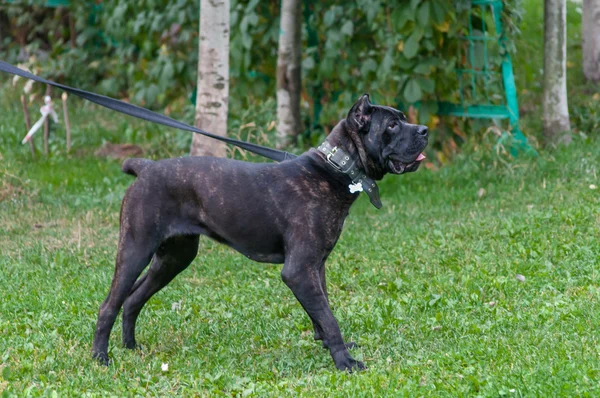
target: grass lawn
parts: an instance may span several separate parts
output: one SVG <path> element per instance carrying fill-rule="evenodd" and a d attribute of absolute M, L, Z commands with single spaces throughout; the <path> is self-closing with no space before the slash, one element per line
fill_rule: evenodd
<path fill-rule="evenodd" d="M 352 354 L 369 366 L 365 373 L 345 374 L 335 370 L 329 354 L 313 341 L 309 319 L 279 277 L 280 267 L 251 262 L 230 249 L 205 239 L 193 265 L 147 304 L 139 320 L 138 340 L 146 349 L 134 352 L 121 348 L 119 319 L 111 337 L 112 367 L 98 366 L 89 356 L 98 306 L 105 296 L 113 273 L 120 199 L 132 178 L 120 173 L 120 163 L 91 156 L 93 137 L 115 135 L 126 121 L 102 110 L 94 113 L 102 125 L 88 121 L 94 108 L 82 108 L 76 133 L 96 132 L 72 155 L 63 155 L 57 138 L 54 157 L 31 162 L 26 147 L 18 147 L 22 121 L 17 108 L 6 101 L 1 105 L 7 112 L 0 125 L 0 361 L 0 392 L 37 395 L 55 391 L 62 395 L 277 395 L 292 393 L 307 396 L 462 396 L 563 396 L 600 394 L 600 343 L 596 325 L 600 322 L 599 209 L 600 195 L 599 166 L 600 140 L 577 136 L 571 147 L 504 165 L 481 149 L 436 172 L 424 168 L 411 175 L 386 178 L 381 185 L 384 208 L 378 212 L 363 197 L 352 210 L 341 238 L 327 266 L 332 305 L 345 337 L 361 345 Z M 161 364 L 168 363 L 169 371 L 162 372 Z"/>

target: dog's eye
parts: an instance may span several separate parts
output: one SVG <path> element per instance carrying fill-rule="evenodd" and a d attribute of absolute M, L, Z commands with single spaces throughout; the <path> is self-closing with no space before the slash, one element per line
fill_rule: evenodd
<path fill-rule="evenodd" d="M 398 123 L 395 121 L 392 122 L 388 125 L 388 129 L 391 130 L 392 130 L 398 126 Z"/>
<path fill-rule="evenodd" d="M 382 140 L 383 138 L 383 144 L 385 145 L 389 145 L 391 141 L 391 136 L 390 132 L 386 130 L 383 135 Z"/>

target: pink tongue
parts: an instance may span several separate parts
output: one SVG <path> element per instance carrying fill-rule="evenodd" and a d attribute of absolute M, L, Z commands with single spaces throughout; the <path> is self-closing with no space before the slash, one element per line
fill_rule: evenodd
<path fill-rule="evenodd" d="M 426 157 L 422 152 L 416 159 L 416 161 L 421 161 L 425 159 Z"/>

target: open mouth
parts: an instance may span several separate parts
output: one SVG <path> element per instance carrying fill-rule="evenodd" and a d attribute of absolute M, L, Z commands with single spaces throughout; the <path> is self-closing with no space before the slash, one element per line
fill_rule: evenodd
<path fill-rule="evenodd" d="M 398 174 L 403 174 L 402 173 L 415 171 L 418 167 L 421 161 L 427 157 L 422 153 L 417 156 L 417 157 L 414 161 L 410 163 L 406 163 L 396 159 L 389 158 L 388 165 L 393 174 Z"/>

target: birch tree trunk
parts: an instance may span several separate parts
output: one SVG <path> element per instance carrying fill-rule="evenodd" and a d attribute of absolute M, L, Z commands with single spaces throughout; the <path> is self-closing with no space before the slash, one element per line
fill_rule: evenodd
<path fill-rule="evenodd" d="M 196 126 L 211 133 L 223 136 L 227 135 L 228 96 L 229 86 L 229 49 L 230 27 L 230 0 L 200 0 L 200 17 L 197 96 L 195 122 Z M 224 143 L 198 134 L 194 134 L 190 152 L 191 156 L 213 156 L 222 157 L 226 156 L 226 147 Z"/>
<path fill-rule="evenodd" d="M 582 11 L 582 32 L 583 66 L 583 71 L 586 79 L 596 82 L 600 81 L 600 0 L 583 0 Z"/>
<path fill-rule="evenodd" d="M 544 91 L 543 95 L 544 129 L 544 134 L 548 143 L 561 143 L 568 144 L 571 140 L 569 115 L 568 111 L 566 81 L 566 0 L 545 0 L 544 15 Z"/>
<path fill-rule="evenodd" d="M 278 121 L 277 146 L 281 148 L 292 143 L 301 131 L 300 106 L 301 82 L 301 8 L 302 4 L 301 0 L 281 0 L 281 14 L 277 66 L 277 111 Z"/>

